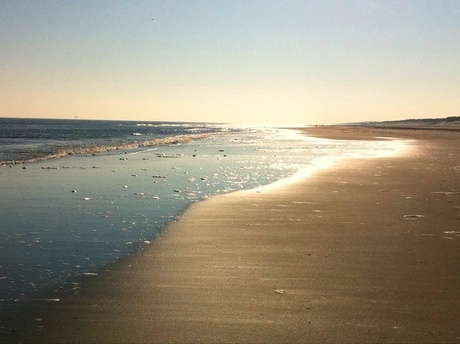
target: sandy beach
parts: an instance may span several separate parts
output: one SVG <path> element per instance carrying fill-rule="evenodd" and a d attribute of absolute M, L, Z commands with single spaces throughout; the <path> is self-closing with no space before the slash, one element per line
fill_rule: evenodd
<path fill-rule="evenodd" d="M 139 254 L 109 266 L 97 275 L 84 275 L 75 290 L 59 291 L 44 300 L 18 304 L 2 322 L 1 342 L 50 343 L 218 343 L 239 342 L 244 343 L 393 342 L 460 343 L 460 131 L 337 127 L 303 128 L 307 135 L 336 139 L 353 139 L 400 138 L 413 140 L 403 156 L 344 160 L 327 169 L 318 170 L 311 176 L 275 187 L 237 192 L 211 198 L 193 205 L 175 222 L 171 224 Z"/>

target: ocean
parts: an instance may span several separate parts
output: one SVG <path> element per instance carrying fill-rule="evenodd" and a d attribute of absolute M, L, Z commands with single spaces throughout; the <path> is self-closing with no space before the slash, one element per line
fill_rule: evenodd
<path fill-rule="evenodd" d="M 132 147 L 138 144 L 144 144 L 150 141 L 152 145 L 157 144 L 156 140 L 181 135 L 204 134 L 237 130 L 238 128 L 215 124 L 195 123 L 181 123 L 167 122 L 143 123 L 128 121 L 67 120 L 41 119 L 18 119 L 0 118 L 0 165 L 25 162 L 31 162 L 49 158 L 62 157 L 68 155 L 87 153 L 96 153 Z"/>
<path fill-rule="evenodd" d="M 166 224 L 173 221 L 193 203 L 215 195 L 246 189 L 254 189 L 287 179 L 302 171 L 316 169 L 343 158 L 376 156 L 395 153 L 403 145 L 398 141 L 342 141 L 311 138 L 290 129 L 208 123 L 194 123 L 22 119 L 0 119 L 0 310 L 5 303 L 31 299 L 45 290 L 56 288 L 71 288 L 73 279 L 84 274 L 95 274 L 109 264 L 129 255 L 135 254 L 159 235 Z"/>

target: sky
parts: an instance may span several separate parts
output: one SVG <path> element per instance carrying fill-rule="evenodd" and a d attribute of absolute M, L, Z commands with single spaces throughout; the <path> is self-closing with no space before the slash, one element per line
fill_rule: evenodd
<path fill-rule="evenodd" d="M 460 0 L 454 0 L 305 0 L 301 1 L 247 0 L 207 1 L 141 0 L 0 0 L 0 117 L 107 119 L 120 120 L 295 124 L 331 124 L 351 122 L 460 116 Z"/>

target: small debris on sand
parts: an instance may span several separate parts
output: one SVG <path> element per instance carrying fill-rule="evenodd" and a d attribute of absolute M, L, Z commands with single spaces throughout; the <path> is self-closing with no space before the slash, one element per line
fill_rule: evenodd
<path fill-rule="evenodd" d="M 426 217 L 424 215 L 414 214 L 410 214 L 408 215 L 407 215 L 402 216 L 406 219 L 415 219 L 422 218 Z"/>

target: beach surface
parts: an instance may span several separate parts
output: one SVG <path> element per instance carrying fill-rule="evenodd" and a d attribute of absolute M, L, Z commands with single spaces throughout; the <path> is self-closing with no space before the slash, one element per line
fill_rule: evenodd
<path fill-rule="evenodd" d="M 158 238 L 145 245 L 141 253 L 111 265 L 96 275 L 87 274 L 76 281 L 74 289 L 58 291 L 39 300 L 20 303 L 2 321 L 2 342 L 90 343 L 241 342 L 251 343 L 282 342 L 286 343 L 351 342 L 439 342 L 460 343 L 460 131 L 441 130 L 377 129 L 341 127 L 303 128 L 307 135 L 335 139 L 367 139 L 398 138 L 409 139 L 405 153 L 399 156 L 343 160 L 326 169 L 317 170 L 307 178 L 293 179 L 288 183 L 222 195 L 194 204 L 176 221 L 167 226 Z"/>

